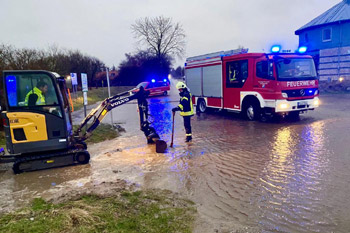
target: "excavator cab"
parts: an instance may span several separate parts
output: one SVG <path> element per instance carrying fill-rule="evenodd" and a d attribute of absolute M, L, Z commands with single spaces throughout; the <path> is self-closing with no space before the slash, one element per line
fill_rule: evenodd
<path fill-rule="evenodd" d="M 55 73 L 46 71 L 4 71 L 3 78 L 6 111 L 2 112 L 4 127 L 6 138 L 6 146 L 9 154 L 23 154 L 37 152 L 66 150 L 68 148 L 70 138 L 72 135 L 72 123 L 64 78 Z"/>

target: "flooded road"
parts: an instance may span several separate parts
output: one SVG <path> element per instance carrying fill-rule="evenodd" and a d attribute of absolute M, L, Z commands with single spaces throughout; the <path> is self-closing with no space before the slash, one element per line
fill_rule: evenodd
<path fill-rule="evenodd" d="M 147 145 L 146 140 L 138 125 L 139 120 L 134 103 L 124 105 L 112 111 L 114 121 L 126 129 L 126 133 L 117 139 L 89 146 L 92 159 L 89 165 L 69 167 L 13 175 L 12 171 L 2 168 L 0 175 L 0 206 L 3 211 L 20 205 L 35 196 L 49 196 L 66 189 L 77 190 L 88 184 L 96 184 L 123 179 L 140 187 L 170 189 L 197 203 L 198 215 L 195 232 L 273 232 L 350 232 L 350 170 L 350 142 L 349 138 L 350 126 L 350 95 L 334 95 L 321 97 L 322 105 L 318 110 L 301 115 L 300 121 L 293 122 L 286 120 L 278 122 L 250 122 L 240 119 L 236 114 L 221 112 L 211 112 L 192 117 L 193 143 L 184 143 L 185 135 L 182 118 L 177 114 L 175 120 L 174 148 L 169 148 L 165 154 L 156 154 L 154 145 Z M 179 97 L 174 87 L 170 96 L 149 98 L 151 119 L 161 138 L 170 144 L 172 115 L 171 108 L 177 105 Z M 111 123 L 108 115 L 103 122 Z M 79 119 L 78 112 L 75 118 Z"/>

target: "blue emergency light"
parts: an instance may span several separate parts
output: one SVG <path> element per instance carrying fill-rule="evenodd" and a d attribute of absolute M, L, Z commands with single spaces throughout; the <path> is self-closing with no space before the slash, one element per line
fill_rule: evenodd
<path fill-rule="evenodd" d="M 307 47 L 305 46 L 301 46 L 303 47 L 299 47 L 298 52 L 301 53 L 305 53 L 307 51 Z"/>
<path fill-rule="evenodd" d="M 154 83 L 155 83 L 155 79 L 152 79 L 151 82 Z"/>
<path fill-rule="evenodd" d="M 281 46 L 277 45 L 275 45 L 271 47 L 271 52 L 276 53 L 277 53 L 281 50 Z"/>
<path fill-rule="evenodd" d="M 11 75 L 7 75 L 9 76 L 6 76 L 6 85 L 9 104 L 12 108 L 12 106 L 17 106 L 18 101 L 17 100 L 17 81 L 16 76 Z"/>
<path fill-rule="evenodd" d="M 163 79 L 163 82 L 167 82 L 167 80 L 165 79 Z"/>

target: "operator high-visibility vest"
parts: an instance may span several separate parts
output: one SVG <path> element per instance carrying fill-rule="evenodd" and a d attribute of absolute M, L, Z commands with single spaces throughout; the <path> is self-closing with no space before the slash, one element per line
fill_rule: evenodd
<path fill-rule="evenodd" d="M 181 110 L 180 113 L 181 116 L 193 116 L 194 114 L 193 108 L 192 97 L 191 93 L 187 91 L 184 91 L 184 93 L 180 100 L 180 104 L 178 106 L 180 109 Z"/>
<path fill-rule="evenodd" d="M 32 91 L 28 92 L 25 98 L 25 105 L 28 106 L 28 100 L 30 95 L 32 94 L 36 94 L 38 97 L 37 102 L 36 100 L 36 105 L 43 105 L 47 104 L 45 102 L 45 98 L 40 89 L 36 87 L 34 87 Z"/>

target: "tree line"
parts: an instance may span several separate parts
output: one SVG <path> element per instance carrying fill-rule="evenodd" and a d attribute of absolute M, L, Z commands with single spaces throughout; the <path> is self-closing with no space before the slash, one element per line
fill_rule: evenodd
<path fill-rule="evenodd" d="M 56 46 L 52 46 L 47 49 L 39 49 L 15 48 L 14 46 L 2 44 L 0 47 L 0 77 L 3 70 L 45 70 L 52 71 L 65 76 L 71 73 L 87 73 L 89 85 L 94 87 L 95 81 L 94 79 L 97 73 L 101 71 L 106 66 L 103 62 L 97 58 L 84 54 L 77 50 L 60 49 Z"/>

